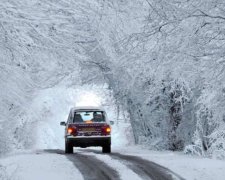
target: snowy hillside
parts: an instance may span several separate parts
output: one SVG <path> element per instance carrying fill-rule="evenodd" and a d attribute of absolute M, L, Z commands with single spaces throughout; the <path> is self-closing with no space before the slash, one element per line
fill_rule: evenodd
<path fill-rule="evenodd" d="M 157 150 L 177 150 L 200 155 L 221 158 L 225 158 L 225 63 L 224 59 L 225 53 L 225 4 L 223 0 L 212 1 L 208 0 L 163 0 L 157 1 L 149 0 L 18 0 L 1 0 L 0 5 L 0 125 L 0 155 L 14 149 L 35 148 L 54 148 L 61 145 L 57 138 L 61 135 L 58 125 L 60 121 L 65 120 L 70 107 L 75 105 L 81 96 L 85 96 L 89 89 L 100 98 L 102 105 L 108 107 L 108 111 L 112 118 L 122 124 L 115 134 L 116 138 L 118 134 L 126 132 L 126 137 L 117 143 L 132 144 L 132 132 L 136 144 L 146 144 L 151 148 Z M 51 141 L 45 142 L 45 137 L 51 137 Z"/>

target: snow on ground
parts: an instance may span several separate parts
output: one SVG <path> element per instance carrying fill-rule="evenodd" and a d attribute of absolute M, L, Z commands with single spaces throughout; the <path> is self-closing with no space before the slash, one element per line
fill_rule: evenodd
<path fill-rule="evenodd" d="M 128 168 L 127 167 L 127 166 L 122 163 L 118 160 L 114 159 L 108 155 L 104 154 L 88 153 L 84 153 L 82 151 L 78 153 L 81 153 L 94 156 L 100 160 L 106 163 L 113 169 L 115 169 L 123 180 L 141 180 L 141 179 L 138 175 Z M 102 151 L 101 150 L 100 148 L 90 148 L 93 149 Z"/>
<path fill-rule="evenodd" d="M 18 155 L 13 155 L 6 158 L 2 158 L 0 162 L 0 179 L 3 180 L 48 180 L 46 179 L 53 180 L 64 180 L 62 179 L 69 180 L 74 180 L 75 176 L 77 180 L 83 180 L 83 178 L 79 171 L 75 168 L 72 162 L 68 161 L 68 160 L 65 156 L 54 154 L 49 154 L 35 153 L 29 152 L 31 153 L 27 153 Z"/>
<path fill-rule="evenodd" d="M 121 178 L 121 179 L 126 180 L 141 180 L 140 176 L 138 176 L 138 175 L 128 168 L 118 160 L 116 160 L 107 155 L 103 155 L 95 154 L 95 156 L 99 159 L 104 162 L 110 162 L 109 165 L 111 167 L 116 170 L 119 174 Z"/>
<path fill-rule="evenodd" d="M 81 174 L 77 168 L 66 157 L 62 155 L 49 153 L 41 151 L 28 151 L 24 152 L 19 152 L 11 154 L 6 157 L 0 159 L 0 180 L 29 180 L 52 179 L 56 180 L 67 179 L 67 180 L 74 179 L 75 176 L 77 180 L 83 179 Z M 225 165 L 225 161 L 185 155 L 180 153 L 176 153 L 168 151 L 158 152 L 149 150 L 139 146 L 127 146 L 122 148 L 113 147 L 111 151 L 129 155 L 139 156 L 142 158 L 156 163 L 168 168 L 169 169 L 178 174 L 187 180 L 224 180 Z M 123 180 L 130 179 L 140 179 L 140 177 L 125 165 L 125 162 L 114 159 L 109 155 L 98 153 L 94 153 L 97 149 L 100 153 L 102 148 L 90 148 L 89 147 L 90 151 L 85 151 L 82 149 L 77 148 L 75 149 L 78 154 L 81 153 L 85 155 L 94 156 L 100 160 L 104 162 L 117 171 Z M 90 150 L 93 149 L 93 152 Z"/>
<path fill-rule="evenodd" d="M 225 161 L 216 159 L 211 159 L 202 157 L 192 156 L 186 155 L 181 153 L 168 151 L 152 151 L 144 148 L 140 146 L 128 146 L 130 147 L 126 147 L 118 149 L 114 149 L 114 151 L 124 154 L 139 156 L 150 161 L 152 161 L 161 165 L 168 168 L 174 172 L 178 174 L 187 180 L 224 180 L 225 170 Z"/>

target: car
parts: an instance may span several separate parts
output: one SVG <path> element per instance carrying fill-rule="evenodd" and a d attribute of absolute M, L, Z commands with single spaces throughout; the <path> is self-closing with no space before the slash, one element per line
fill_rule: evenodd
<path fill-rule="evenodd" d="M 92 146 L 98 146 L 102 147 L 102 152 L 105 153 L 111 153 L 111 126 L 114 122 L 108 120 L 107 115 L 104 109 L 100 107 L 76 107 L 71 109 L 68 117 L 67 122 L 61 122 L 60 125 L 65 126 L 65 153 L 73 153 L 73 147 L 79 147 L 84 148 Z"/>

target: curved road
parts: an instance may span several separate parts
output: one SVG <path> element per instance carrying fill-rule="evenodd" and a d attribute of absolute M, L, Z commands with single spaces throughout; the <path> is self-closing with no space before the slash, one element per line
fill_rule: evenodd
<path fill-rule="evenodd" d="M 95 179 L 104 180 L 116 180 L 120 179 L 120 177 L 117 171 L 113 169 L 108 165 L 104 162 L 98 159 L 94 156 L 82 153 L 83 152 L 89 152 L 99 154 L 103 154 L 99 151 L 90 149 L 86 149 L 82 150 L 79 150 L 81 153 L 78 152 L 73 154 L 65 154 L 63 150 L 45 150 L 45 152 L 50 153 L 54 153 L 64 155 L 71 161 L 82 174 L 85 180 L 97 180 Z M 126 155 L 118 153 L 110 153 L 112 154 L 108 154 L 111 158 L 116 159 L 123 163 L 130 169 L 141 177 L 142 179 L 147 180 L 184 180 L 183 178 L 178 175 L 167 168 L 150 161 L 148 161 L 137 156 Z"/>

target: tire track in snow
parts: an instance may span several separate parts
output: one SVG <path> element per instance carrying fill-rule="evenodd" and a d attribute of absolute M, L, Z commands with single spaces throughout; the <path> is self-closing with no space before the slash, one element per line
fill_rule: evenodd
<path fill-rule="evenodd" d="M 103 162 L 99 160 L 92 156 L 77 154 L 70 154 L 72 155 L 67 155 L 67 158 L 71 161 L 72 161 L 82 174 L 86 180 L 94 180 L 98 179 L 105 180 L 118 180 L 120 179 L 118 173 L 113 169 Z"/>
<path fill-rule="evenodd" d="M 46 151 L 44 152 L 53 153 L 64 155 L 72 162 L 81 173 L 82 174 L 84 179 L 87 180 L 94 180 L 98 179 L 103 180 L 119 180 L 120 178 L 116 170 L 112 169 L 112 168 L 102 161 L 93 156 L 89 155 L 83 155 L 82 153 L 66 154 L 65 154 L 63 150 L 45 150 Z"/>
<path fill-rule="evenodd" d="M 136 156 L 126 155 L 125 155 L 118 153 L 113 153 L 111 156 L 117 159 L 119 159 L 125 162 L 128 166 L 130 168 L 135 172 L 141 176 L 142 176 L 143 179 L 154 180 L 184 180 L 182 177 L 168 169 L 160 165 L 155 163 L 141 158 Z"/>
<path fill-rule="evenodd" d="M 121 162 L 125 163 L 126 166 L 132 170 L 142 178 L 142 179 L 147 180 L 184 180 L 182 177 L 172 171 L 167 168 L 155 163 L 141 158 L 137 156 L 128 155 L 124 155 L 119 153 L 112 153 L 107 156 L 109 156 L 120 161 Z M 92 152 L 97 154 L 101 154 L 102 153 L 96 150 L 87 149 L 85 150 L 81 150 L 87 152 Z"/>
<path fill-rule="evenodd" d="M 122 179 L 132 179 L 134 178 L 139 180 L 138 176 L 145 180 L 183 180 L 185 179 L 167 168 L 155 163 L 141 158 L 137 156 L 120 154 L 121 153 L 102 154 L 100 151 L 91 149 L 79 149 L 77 153 L 71 154 L 65 154 L 63 150 L 45 150 L 46 152 L 59 154 L 64 155 L 77 167 L 84 177 L 85 180 L 91 180 L 98 179 L 105 180 L 111 179 L 113 180 L 120 179 L 117 171 L 119 171 L 121 176 L 121 167 L 123 163 L 127 168 L 127 170 L 133 173 L 132 177 L 128 175 L 127 177 L 122 176 Z M 118 167 L 116 168 L 116 164 L 112 165 L 112 160 L 114 163 L 116 159 Z M 105 161 L 110 162 L 109 165 Z"/>
<path fill-rule="evenodd" d="M 131 169 L 126 166 L 121 160 L 118 160 L 106 154 L 99 154 L 91 152 L 88 152 L 84 153 L 83 151 L 79 151 L 83 154 L 90 156 L 95 157 L 103 162 L 107 163 L 112 169 L 116 170 L 119 174 L 121 179 L 124 180 L 142 180 L 143 178 L 136 173 Z"/>

